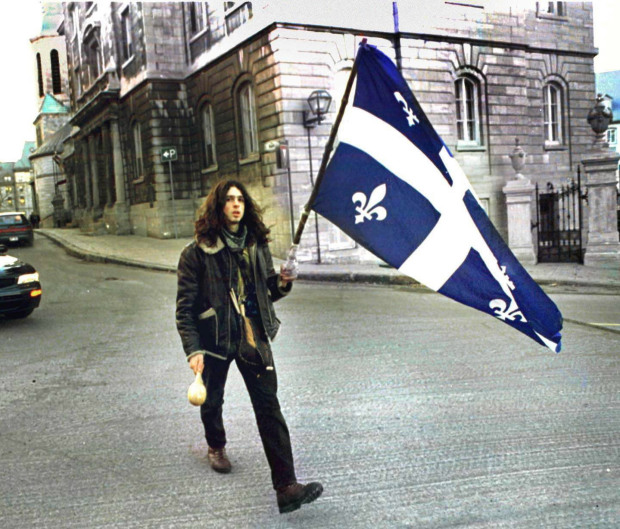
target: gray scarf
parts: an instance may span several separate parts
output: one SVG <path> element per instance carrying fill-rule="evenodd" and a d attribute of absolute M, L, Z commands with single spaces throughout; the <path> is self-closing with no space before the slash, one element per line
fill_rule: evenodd
<path fill-rule="evenodd" d="M 245 225 L 241 225 L 240 230 L 236 234 L 232 233 L 225 228 L 222 230 L 222 234 L 224 241 L 229 248 L 233 252 L 242 252 L 246 246 L 247 228 Z"/>

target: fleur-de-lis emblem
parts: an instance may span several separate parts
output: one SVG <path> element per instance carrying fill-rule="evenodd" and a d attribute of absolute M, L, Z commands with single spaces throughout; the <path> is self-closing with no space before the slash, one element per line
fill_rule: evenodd
<path fill-rule="evenodd" d="M 507 304 L 503 299 L 494 299 L 489 303 L 489 307 L 494 310 L 494 312 L 497 318 L 503 321 L 515 321 L 518 317 L 522 323 L 527 321 L 522 312 L 518 310 L 518 306 L 511 300 L 511 304 L 509 308 Z"/>
<path fill-rule="evenodd" d="M 400 102 L 404 111 L 407 115 L 407 120 L 410 127 L 415 125 L 415 124 L 419 123 L 419 119 L 414 113 L 409 106 L 407 102 L 404 98 L 400 92 L 394 92 L 394 97 L 395 95 L 396 100 Z"/>
<path fill-rule="evenodd" d="M 375 216 L 375 220 L 381 221 L 385 219 L 387 215 L 386 209 L 382 206 L 377 205 L 385 198 L 387 189 L 386 184 L 381 184 L 373 190 L 369 198 L 362 192 L 356 192 L 352 197 L 353 203 L 360 203 L 355 209 L 359 214 L 355 216 L 355 223 L 357 224 L 363 222 L 366 220 L 373 220 L 373 215 Z"/>

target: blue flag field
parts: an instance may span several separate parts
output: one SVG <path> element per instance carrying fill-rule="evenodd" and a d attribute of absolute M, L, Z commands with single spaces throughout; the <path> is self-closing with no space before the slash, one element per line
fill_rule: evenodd
<path fill-rule="evenodd" d="M 373 46 L 362 43 L 356 58 L 357 73 L 352 104 L 344 112 L 338 131 L 338 143 L 326 169 L 312 208 L 337 226 L 364 247 L 389 264 L 428 287 L 459 302 L 497 318 L 557 353 L 561 347 L 562 317 L 557 307 L 528 274 L 504 242 L 480 205 L 466 176 L 427 118 L 393 62 Z"/>

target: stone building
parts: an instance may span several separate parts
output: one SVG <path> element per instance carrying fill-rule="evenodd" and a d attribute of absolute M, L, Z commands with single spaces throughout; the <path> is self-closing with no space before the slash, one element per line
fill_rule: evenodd
<path fill-rule="evenodd" d="M 25 142 L 22 151 L 22 156 L 14 165 L 14 171 L 16 191 L 15 198 L 18 205 L 15 209 L 25 212 L 28 216 L 36 210 L 36 195 L 34 191 L 34 184 L 32 166 L 29 157 L 35 149 L 35 142 Z"/>
<path fill-rule="evenodd" d="M 474 1 L 465 3 L 441 1 L 418 2 L 357 0 L 353 2 L 261 0 L 249 2 L 118 3 L 64 2 L 61 31 L 67 42 L 73 128 L 71 154 L 65 158 L 75 216 L 84 230 L 139 234 L 162 238 L 191 235 L 195 209 L 216 180 L 231 177 L 240 179 L 267 209 L 276 255 L 283 255 L 290 243 L 293 229 L 310 191 L 360 39 L 366 38 L 395 60 L 427 115 L 469 177 L 489 215 L 502 234 L 506 233 L 506 207 L 502 188 L 514 174 L 509 159 L 517 137 L 527 154 L 525 173 L 534 183 L 561 182 L 574 178 L 579 160 L 592 141 L 586 118 L 594 97 L 592 4 L 585 2 Z M 317 259 L 319 246 L 322 261 L 360 261 L 370 256 L 324 219 L 311 217 L 302 240 L 302 259 Z M 322 88 L 334 97 L 326 120 L 310 130 L 303 125 L 308 95 Z M 289 167 L 280 168 L 274 146 L 287 144 Z M 162 154 L 172 147 L 177 160 L 168 163 Z"/>
<path fill-rule="evenodd" d="M 33 210 L 33 205 L 36 201 L 32 184 L 31 165 L 28 157 L 34 149 L 34 142 L 25 142 L 22 151 L 22 156 L 17 162 L 0 163 L 0 211 L 17 211 L 24 212 L 29 215 Z"/>
<path fill-rule="evenodd" d="M 31 45 L 34 53 L 37 83 L 36 94 L 37 115 L 34 121 L 36 133 L 36 147 L 30 158 L 34 173 L 34 184 L 37 201 L 37 211 L 41 218 L 41 226 L 48 227 L 60 224 L 54 220 L 54 200 L 59 204 L 63 192 L 66 196 L 66 187 L 59 187 L 59 182 L 65 181 L 58 164 L 54 159 L 62 150 L 62 143 L 58 137 L 67 131 L 66 126 L 71 117 L 65 39 L 56 31 L 62 20 L 62 3 L 44 3 L 43 7 L 42 26 L 40 34 L 31 39 Z M 53 148 L 49 143 L 52 138 Z"/>
<path fill-rule="evenodd" d="M 14 162 L 0 162 L 0 211 L 13 211 L 17 208 L 16 191 L 14 168 Z"/>

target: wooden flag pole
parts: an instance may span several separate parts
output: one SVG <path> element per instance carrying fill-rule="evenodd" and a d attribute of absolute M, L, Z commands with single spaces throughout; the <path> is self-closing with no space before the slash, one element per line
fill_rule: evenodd
<path fill-rule="evenodd" d="M 329 138 L 324 151 L 323 156 L 314 187 L 302 213 L 293 241 L 293 245 L 299 245 L 301 237 L 311 210 L 312 205 L 318 193 L 336 137 L 338 129 L 348 102 L 353 83 L 357 73 L 357 57 L 353 65 L 341 102 L 338 114 L 335 122 L 331 130 Z M 361 45 L 365 45 L 368 39 L 362 39 Z"/>

